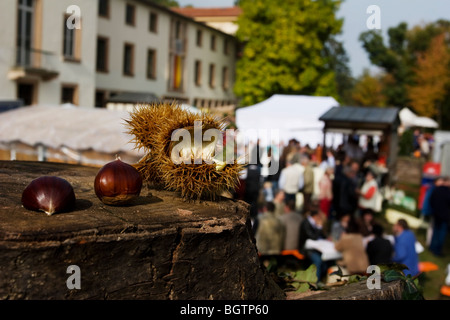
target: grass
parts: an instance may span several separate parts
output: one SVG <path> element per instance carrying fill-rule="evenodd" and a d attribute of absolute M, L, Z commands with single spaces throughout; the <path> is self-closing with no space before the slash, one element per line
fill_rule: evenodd
<path fill-rule="evenodd" d="M 442 296 L 440 293 L 440 288 L 444 283 L 446 276 L 446 270 L 447 266 L 450 262 L 450 237 L 446 237 L 446 242 L 444 246 L 444 257 L 437 257 L 430 252 L 427 247 L 419 256 L 419 261 L 428 261 L 436 264 L 439 268 L 438 270 L 425 273 L 424 280 L 423 278 L 422 285 L 424 290 L 423 295 L 425 299 L 430 300 L 442 300 L 440 299 L 450 300 L 450 297 Z M 426 241 L 426 230 L 422 229 L 415 231 L 416 236 L 418 241 L 425 245 Z"/>
<path fill-rule="evenodd" d="M 438 270 L 425 273 L 420 277 L 421 281 L 420 282 L 423 288 L 423 295 L 426 300 L 450 300 L 450 297 L 442 296 L 440 293 L 440 288 L 444 283 L 446 276 L 446 270 L 447 266 L 450 262 L 450 233 L 447 237 L 443 252 L 444 256 L 439 258 L 430 252 L 426 245 L 426 237 L 427 229 L 413 229 L 417 239 L 423 246 L 425 250 L 419 255 L 419 261 L 425 262 L 426 261 L 434 263 L 440 268 Z M 384 214 L 381 213 L 376 215 L 375 219 L 384 227 L 386 233 L 392 234 L 392 225 L 385 219 Z"/>

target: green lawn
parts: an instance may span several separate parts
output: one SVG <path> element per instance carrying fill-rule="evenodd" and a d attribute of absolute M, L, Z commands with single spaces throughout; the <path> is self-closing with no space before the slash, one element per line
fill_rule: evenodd
<path fill-rule="evenodd" d="M 450 300 L 450 297 L 442 296 L 440 293 L 440 289 L 444 282 L 446 275 L 446 270 L 447 266 L 450 262 L 450 236 L 447 236 L 446 243 L 444 249 L 444 257 L 437 257 L 432 254 L 427 247 L 419 256 L 420 261 L 429 261 L 434 263 L 439 266 L 439 270 L 427 272 L 424 278 L 423 285 L 424 293 L 423 291 L 424 298 L 428 300 L 432 300 L 443 299 Z M 426 230 L 421 229 L 415 231 L 418 241 L 425 245 L 426 234 Z"/>
<path fill-rule="evenodd" d="M 439 268 L 438 270 L 425 273 L 421 278 L 421 283 L 423 287 L 423 295 L 425 299 L 430 300 L 446 299 L 450 300 L 450 297 L 442 296 L 440 293 L 440 289 L 444 282 L 446 275 L 446 270 L 447 266 L 450 262 L 450 233 L 446 239 L 446 243 L 444 247 L 444 257 L 436 257 L 430 252 L 426 246 L 426 229 L 417 229 L 414 230 L 417 240 L 424 246 L 425 250 L 419 256 L 419 261 L 428 261 L 436 264 Z M 387 234 L 392 234 L 392 225 L 384 219 L 384 214 L 378 214 L 375 219 L 382 224 Z"/>

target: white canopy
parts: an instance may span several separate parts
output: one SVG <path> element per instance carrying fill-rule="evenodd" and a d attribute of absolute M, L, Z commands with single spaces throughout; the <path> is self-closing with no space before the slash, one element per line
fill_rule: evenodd
<path fill-rule="evenodd" d="M 8 143 L 18 141 L 33 146 L 40 144 L 57 149 L 65 146 L 75 150 L 92 150 L 100 152 L 113 153 L 120 151 L 140 155 L 138 151 L 134 149 L 134 144 L 130 142 L 133 136 L 126 134 L 125 119 L 129 119 L 129 113 L 125 111 L 113 111 L 104 109 L 80 107 L 68 104 L 61 106 L 40 106 L 22 107 L 0 114 L 0 142 Z"/>
<path fill-rule="evenodd" d="M 438 123 L 432 119 L 427 117 L 422 117 L 418 116 L 410 110 L 409 109 L 405 107 L 399 112 L 399 116 L 402 124 L 405 127 L 415 127 L 434 128 L 438 128 Z"/>
<path fill-rule="evenodd" d="M 297 95 L 284 95 L 276 94 L 268 99 L 252 106 L 241 108 L 236 110 L 236 124 L 239 130 L 248 133 L 246 136 L 251 141 L 256 139 L 255 135 L 262 141 L 267 140 L 264 133 L 268 131 L 267 137 L 270 137 L 270 130 L 278 130 L 280 140 L 286 141 L 294 137 L 303 144 L 309 143 L 313 147 L 318 143 L 323 144 L 323 130 L 324 123 L 318 119 L 322 115 L 332 107 L 340 105 L 333 97 L 324 97 Z M 326 138 L 332 138 L 331 136 Z"/>

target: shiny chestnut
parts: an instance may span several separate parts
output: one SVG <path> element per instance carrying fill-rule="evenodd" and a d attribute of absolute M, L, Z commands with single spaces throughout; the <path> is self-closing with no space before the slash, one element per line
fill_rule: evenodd
<path fill-rule="evenodd" d="M 32 181 L 23 191 L 21 200 L 24 207 L 29 210 L 39 211 L 43 211 L 49 215 L 60 212 L 64 212 L 72 210 L 74 208 L 76 199 L 72 185 L 65 179 L 54 176 L 42 176 Z"/>
<path fill-rule="evenodd" d="M 142 178 L 139 172 L 132 166 L 118 159 L 108 163 L 101 168 L 95 177 L 94 186 L 95 192 L 98 198 L 104 203 L 108 205 L 117 206 L 129 204 L 132 201 L 139 196 L 142 186 Z"/>

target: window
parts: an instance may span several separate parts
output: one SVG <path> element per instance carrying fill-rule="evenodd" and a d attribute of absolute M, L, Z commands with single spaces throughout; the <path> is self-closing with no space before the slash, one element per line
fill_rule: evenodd
<path fill-rule="evenodd" d="M 224 49 L 223 53 L 226 55 L 230 54 L 229 53 L 229 43 L 228 39 L 225 38 L 224 41 Z"/>
<path fill-rule="evenodd" d="M 156 13 L 152 12 L 150 12 L 149 17 L 149 31 L 155 33 L 157 33 L 157 31 L 158 15 Z"/>
<path fill-rule="evenodd" d="M 70 16 L 66 14 L 63 20 L 63 55 L 65 60 L 79 61 L 81 57 L 81 38 L 80 40 L 81 33 L 81 29 L 73 28 L 69 28 L 66 23 Z"/>
<path fill-rule="evenodd" d="M 211 37 L 211 50 L 215 51 L 216 49 L 216 37 L 217 36 L 213 35 Z"/>
<path fill-rule="evenodd" d="M 96 66 L 96 70 L 102 72 L 108 72 L 108 56 L 109 42 L 108 38 L 102 37 L 98 37 L 97 40 L 97 47 Z"/>
<path fill-rule="evenodd" d="M 195 61 L 194 80 L 196 86 L 200 86 L 201 84 L 201 61 L 197 60 Z"/>
<path fill-rule="evenodd" d="M 222 87 L 224 90 L 228 90 L 229 88 L 229 73 L 227 65 L 222 68 Z"/>
<path fill-rule="evenodd" d="M 170 69 L 169 78 L 168 89 L 172 91 L 183 92 L 184 88 L 185 61 L 186 51 L 186 22 L 182 20 L 176 19 L 171 19 L 170 36 L 170 42 L 169 53 Z"/>
<path fill-rule="evenodd" d="M 66 103 L 70 103 L 76 105 L 78 105 L 78 89 L 77 85 L 62 85 L 61 94 L 61 102 L 62 104 Z"/>
<path fill-rule="evenodd" d="M 126 4 L 126 24 L 131 26 L 135 26 L 135 6 L 130 4 Z"/>
<path fill-rule="evenodd" d="M 99 0 L 99 4 L 98 11 L 99 16 L 107 18 L 109 18 L 109 0 Z"/>
<path fill-rule="evenodd" d="M 101 90 L 96 90 L 95 95 L 95 107 L 98 108 L 105 108 L 106 96 L 106 92 Z"/>
<path fill-rule="evenodd" d="M 202 30 L 198 29 L 197 28 L 196 37 L 196 44 L 198 47 L 202 47 Z"/>
<path fill-rule="evenodd" d="M 33 21 L 35 17 L 34 10 L 34 1 L 19 1 L 17 21 L 17 50 L 16 63 L 19 65 L 25 65 L 27 66 L 31 64 L 32 56 L 31 58 L 33 39 Z"/>
<path fill-rule="evenodd" d="M 148 49 L 147 54 L 147 78 L 150 79 L 156 79 L 156 50 L 152 49 Z"/>
<path fill-rule="evenodd" d="M 133 76 L 134 74 L 134 45 L 126 43 L 124 46 L 123 65 L 123 74 L 127 76 Z"/>
<path fill-rule="evenodd" d="M 209 69 L 209 84 L 211 88 L 214 88 L 215 86 L 215 66 L 214 64 L 210 64 Z"/>

